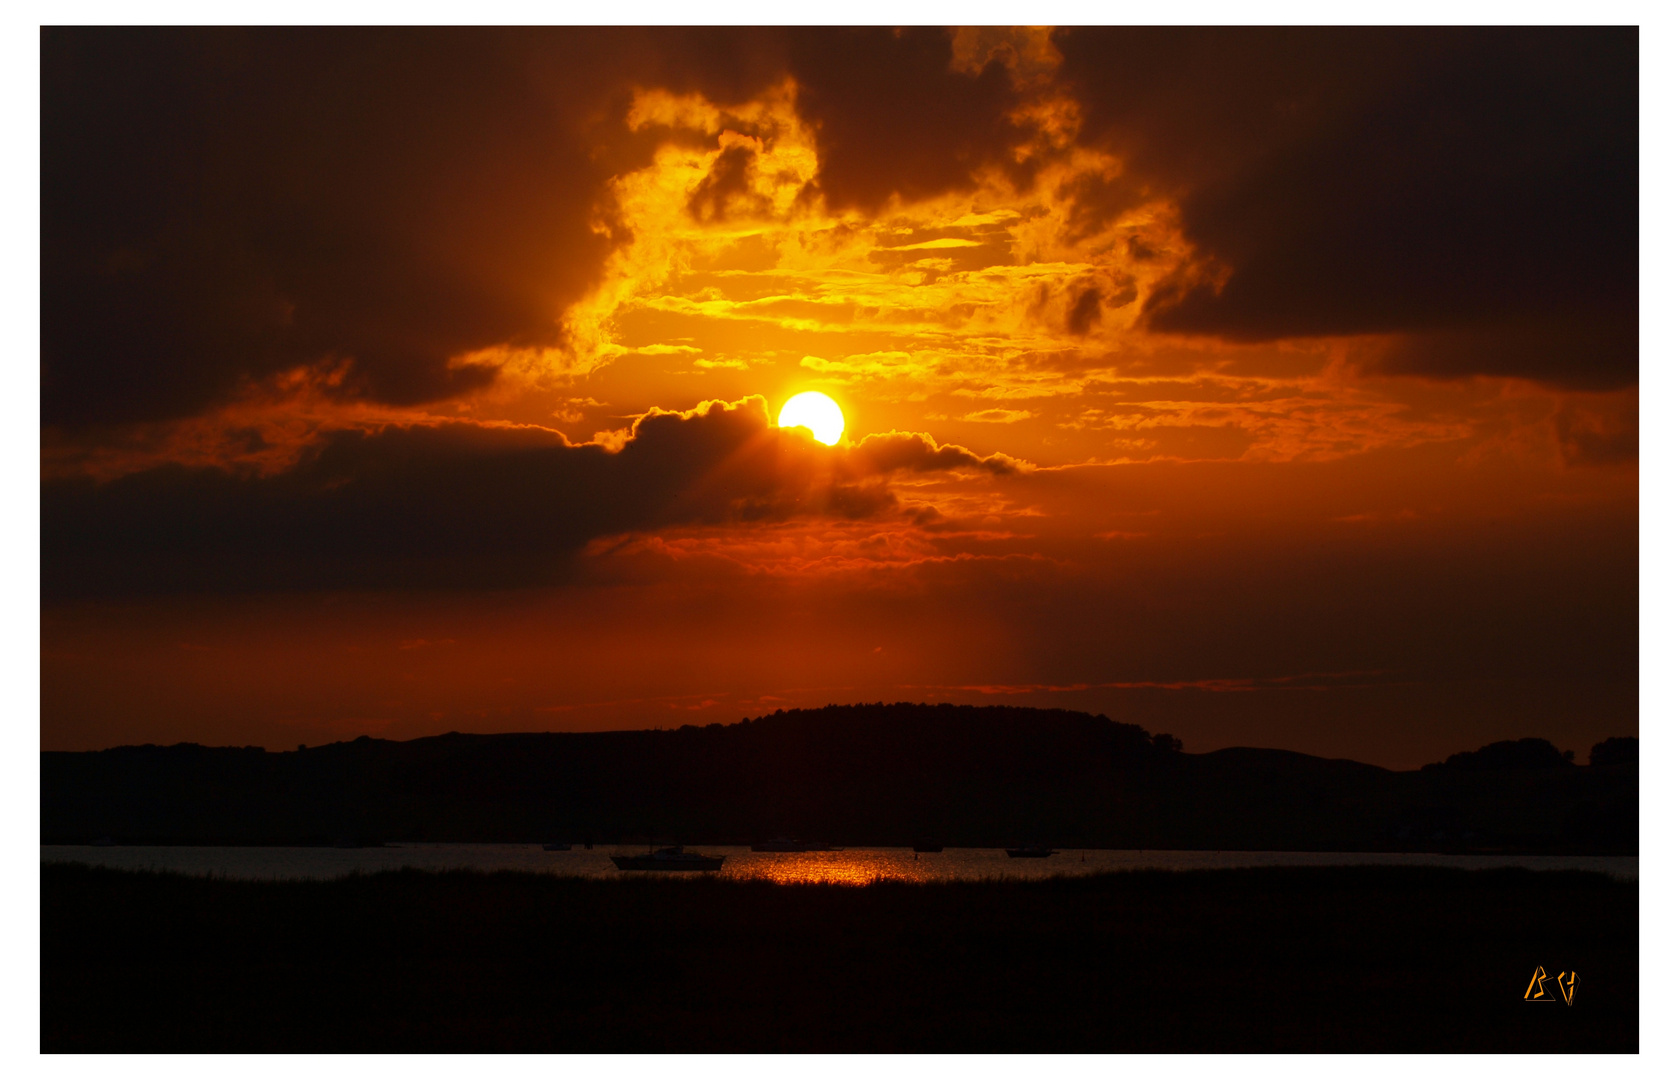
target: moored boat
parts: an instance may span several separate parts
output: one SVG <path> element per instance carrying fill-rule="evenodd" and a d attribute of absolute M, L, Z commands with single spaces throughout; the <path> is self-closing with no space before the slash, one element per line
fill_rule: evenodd
<path fill-rule="evenodd" d="M 1038 845 L 1029 845 L 1004 849 L 1009 858 L 1043 858 L 1060 853 L 1046 846 Z"/>
<path fill-rule="evenodd" d="M 542 846 L 544 851 L 571 851 L 572 845 L 568 843 L 544 843 Z"/>

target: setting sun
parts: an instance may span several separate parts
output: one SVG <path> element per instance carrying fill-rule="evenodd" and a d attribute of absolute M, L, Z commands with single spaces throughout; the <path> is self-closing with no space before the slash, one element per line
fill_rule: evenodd
<path fill-rule="evenodd" d="M 15 414 L 13 546 L 30 556 L 13 597 L 17 786 L 41 853 L 20 927 L 38 938 L 37 1052 L 744 1054 L 1641 1053 L 1640 729 L 1679 708 L 1640 616 L 1679 595 L 1651 585 L 1674 500 L 1664 455 L 1642 468 L 1643 269 L 1671 261 L 1641 178 L 1644 73 L 1670 67 L 1650 25 L 1395 25 L 1396 4 L 1368 25 L 935 25 L 939 9 L 890 13 L 910 25 L 42 26 L 34 37 L 33 234 L 33 365 L 5 400 Z"/>
<path fill-rule="evenodd" d="M 781 411 L 777 422 L 780 427 L 804 427 L 810 430 L 818 441 L 830 446 L 836 445 L 845 429 L 844 417 L 838 405 L 828 395 L 815 391 L 806 391 L 798 394 L 788 400 Z"/>

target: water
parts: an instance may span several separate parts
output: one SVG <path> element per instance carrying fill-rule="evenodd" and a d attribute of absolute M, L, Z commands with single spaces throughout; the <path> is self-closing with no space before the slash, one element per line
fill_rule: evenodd
<path fill-rule="evenodd" d="M 1515 866 L 1538 870 L 1585 869 L 1632 881 L 1638 878 L 1638 857 L 1461 855 L 1401 853 L 1153 851 L 1068 849 L 1044 859 L 1011 859 L 999 848 L 947 848 L 944 852 L 917 854 L 905 848 L 857 848 L 831 852 L 779 853 L 753 852 L 747 847 L 700 845 L 692 850 L 728 856 L 718 876 L 781 882 L 864 884 L 877 879 L 927 881 L 1041 878 L 1131 869 L 1207 869 L 1248 867 L 1386 865 L 1456 867 L 1474 869 Z M 65 861 L 120 868 L 164 870 L 247 879 L 330 879 L 352 874 L 404 868 L 532 871 L 586 877 L 647 876 L 644 872 L 618 871 L 608 855 L 645 853 L 644 847 L 602 845 L 591 851 L 549 852 L 530 844 L 418 844 L 378 848 L 126 846 L 41 846 L 42 862 Z"/>

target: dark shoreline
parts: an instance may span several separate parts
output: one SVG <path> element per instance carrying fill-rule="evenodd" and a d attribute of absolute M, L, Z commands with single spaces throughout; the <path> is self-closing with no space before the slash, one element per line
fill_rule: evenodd
<path fill-rule="evenodd" d="M 358 845 L 382 842 L 615 842 L 752 843 L 781 835 L 843 846 L 907 846 L 926 839 L 954 847 L 1002 847 L 1044 842 L 1067 848 L 1140 850 L 1437 851 L 1625 855 L 1638 851 L 1638 776 L 1635 749 L 1576 766 L 1543 739 L 1498 743 L 1408 772 L 1280 750 L 1236 747 L 1190 754 L 1169 734 L 1066 710 L 899 703 L 796 710 L 702 728 L 581 733 L 448 734 L 398 742 L 368 738 L 283 752 L 186 744 L 40 754 L 42 843 Z"/>
<path fill-rule="evenodd" d="M 1183 847 L 1089 844 L 1060 844 L 1057 848 L 1073 851 L 1091 851 L 1336 854 L 1341 855 L 1407 855 L 1461 857 L 1637 858 L 1638 850 L 1584 850 L 1538 846 L 1417 846 L 1312 847 L 1282 848 L 1242 845 Z M 316 839 L 278 840 L 127 839 L 105 843 L 82 840 L 43 839 L 40 846 L 97 849 L 143 847 L 188 848 L 292 848 L 333 850 L 396 849 L 435 844 L 532 846 L 542 842 L 522 838 L 506 840 L 446 840 L 414 839 L 336 843 Z M 592 849 L 604 853 L 621 849 L 634 850 L 652 846 L 666 846 L 679 842 L 669 837 L 591 840 Z M 731 837 L 682 841 L 688 846 L 751 848 L 755 842 L 749 838 Z M 835 846 L 830 850 L 913 850 L 910 844 L 855 843 Z M 1003 850 L 1007 844 L 974 845 L 946 844 L 946 850 Z M 575 850 L 585 850 L 582 841 L 572 846 Z"/>
<path fill-rule="evenodd" d="M 43 1051 L 1003 1051 L 1168 1052 L 1235 1051 L 1634 1052 L 1637 1048 L 1637 885 L 1584 872 L 1381 867 L 1142 871 L 1037 881 L 820 886 L 700 879 L 599 880 L 513 873 L 392 871 L 321 882 L 256 882 L 53 863 L 42 864 L 42 1047 Z M 1580 973 L 1574 1004 L 1521 1000 L 1535 965 Z"/>

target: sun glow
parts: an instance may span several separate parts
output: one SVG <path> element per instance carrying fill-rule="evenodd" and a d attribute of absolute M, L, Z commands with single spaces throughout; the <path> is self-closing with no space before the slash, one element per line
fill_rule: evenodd
<path fill-rule="evenodd" d="M 810 430 L 818 442 L 831 446 L 836 445 L 845 429 L 845 421 L 839 406 L 826 394 L 816 391 L 806 391 L 798 394 L 789 399 L 780 412 L 777 423 L 781 427 L 804 427 Z"/>

